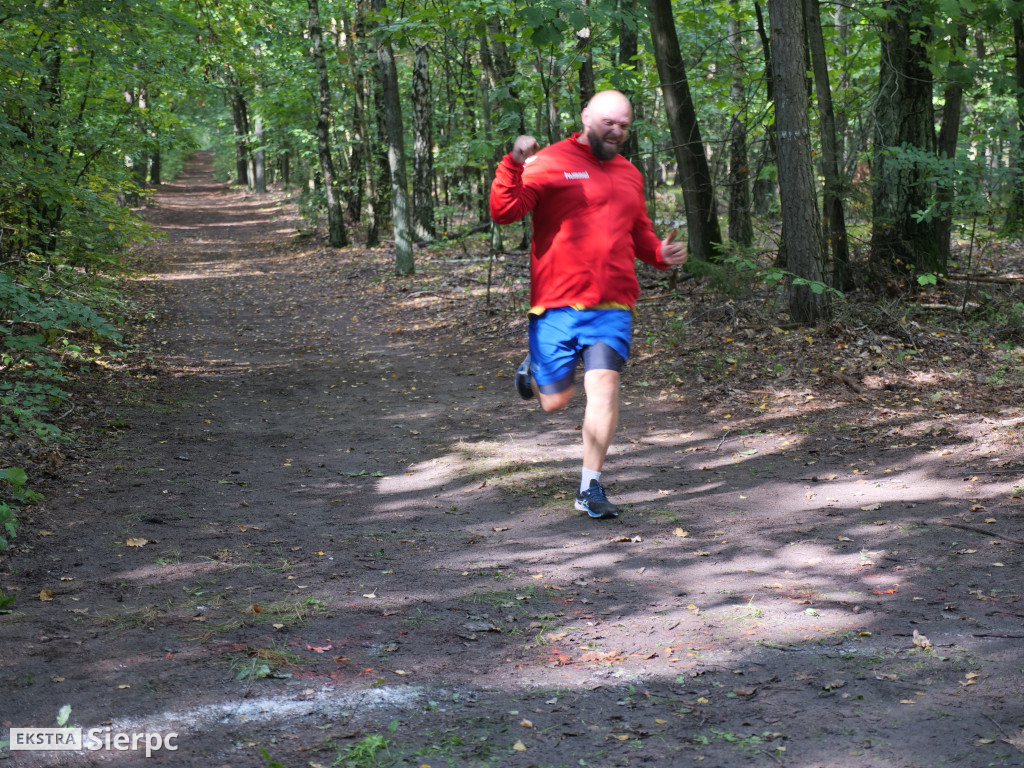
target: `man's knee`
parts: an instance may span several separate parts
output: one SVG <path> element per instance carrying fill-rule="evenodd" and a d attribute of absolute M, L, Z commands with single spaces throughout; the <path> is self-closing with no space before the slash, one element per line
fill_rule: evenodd
<path fill-rule="evenodd" d="M 612 400 L 617 399 L 621 376 L 616 370 L 595 369 L 586 372 L 584 379 L 584 385 L 588 400 L 596 399 Z"/>
<path fill-rule="evenodd" d="M 544 411 L 549 412 L 559 411 L 565 409 L 568 405 L 575 389 L 571 387 L 561 392 L 549 394 L 541 393 L 539 395 L 540 404 Z"/>

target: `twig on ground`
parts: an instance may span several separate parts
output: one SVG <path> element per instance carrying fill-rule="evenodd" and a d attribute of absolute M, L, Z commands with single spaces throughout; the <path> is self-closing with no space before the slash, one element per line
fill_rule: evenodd
<path fill-rule="evenodd" d="M 983 535 L 1001 539 L 1016 544 L 1024 546 L 1024 540 L 1017 539 L 997 532 L 958 523 L 954 523 L 945 521 L 933 521 L 934 524 L 965 530 Z"/>
<path fill-rule="evenodd" d="M 863 387 L 855 380 L 851 377 L 841 373 L 836 372 L 832 374 L 835 379 L 846 385 L 859 395 L 863 392 Z"/>
<path fill-rule="evenodd" d="M 716 452 L 721 449 L 721 448 L 731 431 L 731 428 L 726 430 L 721 439 L 718 445 L 713 452 Z"/>

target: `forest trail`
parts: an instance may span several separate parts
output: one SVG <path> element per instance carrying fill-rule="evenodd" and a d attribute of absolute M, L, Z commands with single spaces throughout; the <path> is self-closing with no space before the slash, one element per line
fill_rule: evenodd
<path fill-rule="evenodd" d="M 781 410 L 750 431 L 689 396 L 667 394 L 640 359 L 627 373 L 622 427 L 606 473 L 612 497 L 626 508 L 616 521 L 590 521 L 571 509 L 579 465 L 579 406 L 553 417 L 516 398 L 510 377 L 524 350 L 522 334 L 483 338 L 463 321 L 482 306 L 479 281 L 456 285 L 393 279 L 387 250 L 329 249 L 298 234 L 293 208 L 280 198 L 250 196 L 213 181 L 209 156 L 200 154 L 176 183 L 161 186 L 146 217 L 166 238 L 146 248 L 133 291 L 151 320 L 133 331 L 149 358 L 135 369 L 136 385 L 94 394 L 94 407 L 108 422 L 102 450 L 70 469 L 26 519 L 1 586 L 19 597 L 13 613 L 0 617 L 3 646 L 0 719 L 6 727 L 45 727 L 69 704 L 70 723 L 105 733 L 177 733 L 174 751 L 11 752 L 11 766 L 143 765 L 210 766 L 574 766 L 781 765 L 837 768 L 1023 765 L 1021 503 L 1012 493 L 1021 455 L 987 455 L 980 440 L 906 440 L 915 424 L 893 421 L 894 438 L 882 444 L 821 428 L 830 408 L 854 419 L 858 405 Z M 424 275 L 445 269 L 423 252 Z"/>

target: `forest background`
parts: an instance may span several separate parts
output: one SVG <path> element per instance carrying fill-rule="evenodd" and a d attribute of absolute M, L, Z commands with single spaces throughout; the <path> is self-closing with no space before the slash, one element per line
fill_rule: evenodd
<path fill-rule="evenodd" d="M 633 100 L 636 118 L 626 153 L 644 174 L 651 216 L 660 230 L 679 226 L 688 239 L 693 260 L 662 283 L 669 302 L 682 281 L 700 280 L 729 304 L 742 291 L 772 308 L 762 327 L 827 325 L 838 316 L 908 318 L 908 312 L 949 311 L 956 328 L 1001 332 L 1009 360 L 1024 316 L 1011 274 L 982 273 L 985 253 L 1011 253 L 1024 218 L 1024 3 L 932 0 L 847 4 L 800 0 L 682 2 L 622 0 L 370 2 L 172 2 L 7 0 L 0 9 L 0 299 L 0 550 L 17 534 L 17 511 L 37 499 L 27 470 L 34 451 L 75 438 L 61 423 L 75 408 L 75 378 L 112 365 L 131 351 L 121 329 L 132 310 L 121 285 L 133 251 L 153 236 L 138 215 L 150 190 L 176 174 L 195 149 L 214 148 L 220 174 L 258 195 L 277 189 L 294 194 L 307 221 L 306 237 L 324 231 L 331 247 L 393 243 L 395 276 L 414 275 L 416 247 L 470 250 L 491 259 L 521 259 L 527 228 L 499 229 L 487 221 L 487 192 L 495 164 L 519 132 L 554 143 L 577 127 L 580 108 L 595 90 L 618 88 Z M 900 355 L 923 353 L 911 340 Z"/>

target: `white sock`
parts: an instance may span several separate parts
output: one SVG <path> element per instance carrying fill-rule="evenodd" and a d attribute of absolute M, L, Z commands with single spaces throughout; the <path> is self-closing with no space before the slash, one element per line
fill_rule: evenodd
<path fill-rule="evenodd" d="M 591 480 L 595 480 L 599 482 L 601 474 L 601 472 L 599 471 L 590 470 L 584 467 L 582 470 L 582 476 L 580 490 L 581 493 L 589 489 Z"/>

